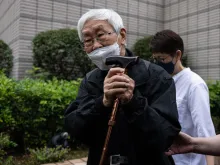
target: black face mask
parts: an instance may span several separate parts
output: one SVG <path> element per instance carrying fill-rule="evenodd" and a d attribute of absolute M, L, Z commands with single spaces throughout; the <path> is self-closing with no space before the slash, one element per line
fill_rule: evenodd
<path fill-rule="evenodd" d="M 174 65 L 172 61 L 168 63 L 159 62 L 155 63 L 160 66 L 166 70 L 169 74 L 172 74 L 174 72 L 175 64 Z"/>

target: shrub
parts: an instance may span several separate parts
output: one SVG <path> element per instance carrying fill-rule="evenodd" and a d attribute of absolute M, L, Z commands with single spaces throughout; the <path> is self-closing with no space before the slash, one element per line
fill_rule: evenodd
<path fill-rule="evenodd" d="M 12 113 L 13 105 L 13 99 L 15 96 L 14 90 L 15 88 L 16 82 L 11 79 L 7 78 L 1 71 L 0 74 L 0 132 L 5 132 L 10 129 L 14 129 L 16 122 L 14 118 Z"/>
<path fill-rule="evenodd" d="M 41 68 L 50 74 L 48 78 L 55 76 L 59 79 L 63 79 L 70 80 L 79 78 L 84 76 L 87 72 L 91 70 L 93 66 L 90 59 L 87 56 L 83 50 L 76 30 L 72 29 L 61 29 L 57 30 L 52 30 L 44 32 L 39 33 L 33 40 L 33 52 L 34 66 Z"/>
<path fill-rule="evenodd" d="M 34 67 L 33 65 L 32 69 L 29 70 L 25 73 L 27 73 L 27 77 L 34 79 L 38 79 L 45 80 L 49 79 L 50 75 L 50 73 L 41 68 L 37 67 Z"/>
<path fill-rule="evenodd" d="M 209 89 L 210 101 L 211 112 L 213 116 L 218 116 L 219 118 L 220 114 L 220 81 L 215 82 L 217 83 L 213 83 L 209 82 L 208 85 Z"/>
<path fill-rule="evenodd" d="M 213 122 L 215 126 L 216 129 L 216 133 L 219 133 L 220 131 L 220 81 L 215 81 L 217 82 L 212 83 L 214 82 L 208 82 L 209 91 L 210 99 L 210 103 L 211 111 Z"/>
<path fill-rule="evenodd" d="M 41 165 L 39 162 L 38 163 L 36 159 L 33 155 L 27 154 L 26 154 L 22 156 L 13 157 L 12 163 L 9 165 Z"/>
<path fill-rule="evenodd" d="M 10 48 L 4 41 L 0 40 L 0 70 L 4 70 L 4 73 L 8 76 L 10 75 L 12 68 L 13 64 L 13 60 L 12 51 Z"/>
<path fill-rule="evenodd" d="M 37 162 L 42 164 L 43 163 L 51 163 L 65 160 L 65 159 L 67 156 L 67 154 L 70 150 L 67 148 L 63 148 L 60 146 L 59 146 L 55 148 L 48 148 L 46 147 L 38 149 L 39 148 L 35 149 L 30 149 L 31 157 L 33 157 L 36 161 Z"/>
<path fill-rule="evenodd" d="M 10 140 L 9 135 L 1 133 L 0 134 L 0 164 L 9 165 L 11 165 L 12 161 L 12 157 L 11 156 L 7 157 L 7 152 L 5 150 L 16 146 L 16 143 L 15 143 L 11 141 Z"/>
<path fill-rule="evenodd" d="M 148 60 L 149 60 L 152 55 L 151 51 L 150 50 L 149 44 L 152 38 L 152 36 L 148 36 L 143 38 L 142 38 L 136 41 L 132 49 L 135 55 L 138 56 L 143 59 Z"/>
<path fill-rule="evenodd" d="M 215 128 L 216 134 L 219 134 L 220 132 L 220 117 L 214 116 L 212 116 L 212 120 Z"/>
<path fill-rule="evenodd" d="M 53 148 L 41 147 L 43 148 L 30 149 L 29 151 L 31 152 L 28 154 L 26 154 L 20 157 L 13 157 L 13 160 L 11 164 L 9 165 L 40 165 L 43 163 L 50 163 L 61 162 L 64 160 L 78 159 L 84 157 L 85 157 L 88 155 L 88 151 L 87 149 L 81 150 L 83 149 L 78 150 L 74 150 L 59 148 L 61 147 Z"/>
<path fill-rule="evenodd" d="M 43 146 L 47 144 L 54 134 L 64 129 L 63 126 L 63 115 L 65 110 L 72 100 L 74 100 L 78 92 L 78 88 L 81 80 L 74 81 L 70 81 L 60 80 L 54 79 L 49 81 L 39 80 L 37 79 L 35 80 L 27 78 L 16 82 L 15 80 L 9 79 L 3 75 L 0 75 L 0 104 L 1 108 L 0 115 L 0 133 L 4 130 L 9 131 L 12 138 L 22 149 L 29 147 Z"/>

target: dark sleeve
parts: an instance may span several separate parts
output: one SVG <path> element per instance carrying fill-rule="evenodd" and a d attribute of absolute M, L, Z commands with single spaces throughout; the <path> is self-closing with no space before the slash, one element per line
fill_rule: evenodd
<path fill-rule="evenodd" d="M 65 128 L 70 135 L 76 139 L 81 141 L 88 145 L 92 142 L 95 137 L 97 132 L 104 132 L 99 130 L 101 129 L 105 129 L 102 125 L 107 125 L 108 119 L 109 114 L 111 110 L 108 108 L 104 107 L 103 102 L 102 103 L 103 96 L 96 96 L 88 93 L 87 81 L 85 77 L 81 83 L 78 94 L 77 98 L 70 105 L 65 112 Z"/>
<path fill-rule="evenodd" d="M 124 111 L 129 123 L 132 128 L 133 134 L 132 132 L 133 137 L 137 144 L 144 149 L 155 151 L 159 152 L 164 151 L 171 145 L 175 137 L 179 132 L 181 127 L 178 121 L 178 115 L 176 103 L 176 96 L 175 85 L 173 80 L 163 69 L 154 73 L 150 73 L 150 83 L 148 83 L 149 87 L 146 87 L 151 91 L 147 98 L 141 95 L 141 92 L 136 90 L 134 91 L 134 95 L 131 101 L 127 104 L 123 106 Z"/>

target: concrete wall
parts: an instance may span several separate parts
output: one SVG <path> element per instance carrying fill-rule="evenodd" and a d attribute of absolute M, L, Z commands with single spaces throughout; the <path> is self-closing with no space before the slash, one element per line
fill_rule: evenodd
<path fill-rule="evenodd" d="M 136 40 L 137 39 L 143 36 L 154 34 L 155 32 L 163 29 L 164 9 L 163 0 L 80 0 L 82 1 L 76 0 L 0 0 L 0 38 L 10 45 L 13 50 L 14 60 L 13 77 L 19 79 L 24 77 L 26 71 L 32 67 L 32 47 L 31 42 L 34 36 L 40 32 L 52 29 L 67 28 L 76 28 L 77 22 L 81 15 L 91 8 L 111 8 L 117 11 L 122 17 L 128 34 L 127 41 L 128 47 L 131 47 Z"/>
<path fill-rule="evenodd" d="M 13 75 L 11 76 L 17 77 L 17 75 L 19 71 L 19 63 L 17 62 L 19 58 L 20 54 L 20 46 L 19 35 L 20 13 L 20 0 L 0 0 L 0 39 L 3 39 L 11 48 L 13 50 L 14 60 Z"/>
<path fill-rule="evenodd" d="M 165 8 L 164 29 L 171 29 L 180 34 L 184 41 L 186 49 L 186 52 L 188 56 L 189 66 L 206 80 L 220 80 L 220 0 L 165 0 Z"/>
<path fill-rule="evenodd" d="M 188 55 L 188 65 L 206 80 L 220 80 L 220 15 L 220 0 L 80 0 L 0 0 L 0 39 L 3 39 L 13 50 L 14 59 L 13 76 L 18 79 L 22 78 L 25 74 L 26 71 L 32 67 L 32 47 L 31 42 L 34 36 L 40 32 L 52 29 L 67 28 L 75 28 L 81 15 L 91 8 L 111 8 L 117 11 L 122 16 L 128 34 L 127 41 L 128 47 L 131 47 L 137 39 L 147 35 L 151 35 L 163 29 L 171 29 L 180 34 L 184 41 L 187 55 Z"/>

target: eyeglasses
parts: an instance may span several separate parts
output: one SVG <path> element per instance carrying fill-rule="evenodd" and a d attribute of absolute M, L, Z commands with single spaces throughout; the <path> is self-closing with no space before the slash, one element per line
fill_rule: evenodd
<path fill-rule="evenodd" d="M 166 58 L 161 57 L 157 57 L 157 58 L 153 56 L 151 56 L 149 60 L 150 62 L 155 63 L 159 62 L 163 62 L 170 56 L 164 57 Z"/>
<path fill-rule="evenodd" d="M 85 37 L 85 38 L 82 43 L 85 49 L 86 48 L 91 47 L 94 43 L 96 41 L 103 45 L 108 40 L 108 36 L 114 33 L 117 33 L 115 32 L 99 32 L 99 33 L 95 35 L 97 36 L 93 38 L 89 37 Z"/>

